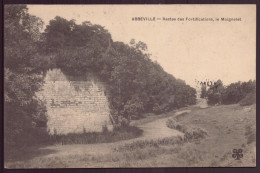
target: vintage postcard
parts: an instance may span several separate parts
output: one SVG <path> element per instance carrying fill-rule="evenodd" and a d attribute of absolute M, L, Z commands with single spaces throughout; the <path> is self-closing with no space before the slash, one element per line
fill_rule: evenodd
<path fill-rule="evenodd" d="M 165 167 L 256 167 L 256 5 L 106 5 L 4 5 L 4 166 L 11 169 L 28 168 L 64 168 Z"/>

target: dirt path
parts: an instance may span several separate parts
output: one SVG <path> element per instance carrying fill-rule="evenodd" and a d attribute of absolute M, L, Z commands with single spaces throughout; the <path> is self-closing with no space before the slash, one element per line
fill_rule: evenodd
<path fill-rule="evenodd" d="M 49 157 L 62 156 L 74 154 L 76 155 L 79 154 L 84 154 L 95 155 L 106 154 L 112 151 L 113 149 L 114 148 L 127 143 L 131 143 L 135 141 L 144 140 L 160 139 L 168 137 L 177 136 L 181 136 L 184 134 L 176 130 L 171 129 L 166 126 L 166 122 L 169 117 L 158 119 L 157 120 L 139 125 L 136 126 L 143 130 L 143 134 L 140 137 L 128 140 L 120 141 L 112 143 L 89 144 L 83 144 L 61 145 L 57 145 L 49 146 L 41 148 L 41 150 L 49 150 L 56 151 L 52 153 L 44 156 L 45 157 Z M 187 112 L 190 112 L 190 110 L 186 110 L 182 111 L 179 111 L 172 115 L 176 115 Z"/>
<path fill-rule="evenodd" d="M 198 98 L 197 101 L 197 106 L 199 106 L 201 108 L 207 108 L 208 107 L 207 100 L 204 98 Z"/>

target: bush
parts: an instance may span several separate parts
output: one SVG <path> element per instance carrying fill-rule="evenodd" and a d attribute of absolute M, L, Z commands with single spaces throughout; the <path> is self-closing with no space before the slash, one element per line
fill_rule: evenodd
<path fill-rule="evenodd" d="M 169 104 L 165 104 L 159 105 L 160 104 L 155 104 L 153 108 L 153 112 L 158 115 L 159 114 L 164 113 L 169 111 L 170 109 L 168 105 Z"/>
<path fill-rule="evenodd" d="M 209 89 L 206 94 L 207 96 L 207 101 L 209 105 L 221 104 L 222 102 L 222 93 L 224 89 L 224 88 L 223 84 L 221 80 L 218 80 L 214 85 L 214 86 Z"/>
<path fill-rule="evenodd" d="M 255 102 L 253 99 L 253 93 L 255 93 L 256 89 L 256 81 L 249 80 L 248 82 L 240 82 L 232 83 L 229 85 L 225 87 L 223 85 L 221 80 L 217 80 L 219 81 L 212 87 L 207 91 L 208 104 L 212 105 L 217 104 L 234 104 L 238 103 L 242 100 L 246 98 L 242 103 L 247 104 L 247 103 L 244 102 L 248 102 L 248 104 L 253 104 Z M 249 98 L 251 97 L 252 99 Z"/>
<path fill-rule="evenodd" d="M 178 122 L 173 118 L 169 118 L 171 119 L 168 119 L 166 123 L 167 127 L 169 127 L 169 128 L 177 130 L 184 133 L 184 139 L 189 141 L 195 139 L 193 140 L 197 140 L 205 137 L 206 135 L 207 137 L 207 132 L 205 130 L 198 127 L 189 127 L 182 124 Z"/>
<path fill-rule="evenodd" d="M 249 80 L 251 81 L 240 83 L 242 82 L 231 83 L 233 84 L 228 85 L 222 93 L 222 103 L 225 104 L 232 104 L 239 103 L 241 100 L 246 99 L 242 104 L 248 101 L 249 103 L 249 104 L 254 102 L 254 96 L 253 96 L 256 90 L 256 85 L 255 81 L 253 81 Z M 251 96 L 251 100 L 250 98 Z"/>
<path fill-rule="evenodd" d="M 131 120 L 133 116 L 135 118 L 140 117 L 140 112 L 143 112 L 144 108 L 143 109 L 143 104 L 140 98 L 138 97 L 133 97 L 131 100 L 127 101 L 127 102 L 124 106 L 124 115 L 125 115 L 127 119 Z"/>
<path fill-rule="evenodd" d="M 197 140 L 203 138 L 207 135 L 207 132 L 200 128 L 192 128 L 186 131 L 184 136 L 186 140 L 187 139 L 189 141 L 195 139 L 193 140 Z"/>
<path fill-rule="evenodd" d="M 226 87 L 224 91 L 222 93 L 222 103 L 225 104 L 232 104 L 237 103 L 244 97 L 246 93 L 243 92 L 241 86 L 241 82 L 235 82 L 237 83 L 233 83 Z"/>
<path fill-rule="evenodd" d="M 207 99 L 208 97 L 207 103 L 210 105 L 221 104 L 222 102 L 222 100 L 221 93 L 209 93 Z"/>
<path fill-rule="evenodd" d="M 248 93 L 245 97 L 246 98 L 244 98 L 238 103 L 242 106 L 248 106 L 256 103 L 256 92 L 250 92 L 252 93 Z"/>
<path fill-rule="evenodd" d="M 177 122 L 175 119 L 171 118 L 169 119 L 168 119 L 166 123 L 167 127 L 169 127 L 169 128 L 177 130 L 181 132 L 186 133 L 188 129 L 187 126 L 186 126 L 182 124 Z"/>

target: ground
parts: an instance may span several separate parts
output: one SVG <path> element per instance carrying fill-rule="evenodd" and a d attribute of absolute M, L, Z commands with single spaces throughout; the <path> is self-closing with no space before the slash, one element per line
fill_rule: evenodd
<path fill-rule="evenodd" d="M 256 108 L 255 104 L 250 106 L 242 106 L 235 104 L 233 105 L 222 105 L 205 108 L 201 108 L 198 106 L 192 106 L 184 108 L 180 110 L 157 116 L 153 115 L 140 120 L 135 120 L 130 124 L 140 128 L 144 131 L 142 136 L 137 138 L 113 143 L 92 144 L 56 145 L 44 146 L 26 149 L 17 155 L 15 159 L 5 161 L 5 168 L 61 168 L 72 167 L 73 168 L 94 167 L 190 167 L 188 166 L 208 167 L 212 166 L 217 167 L 222 167 L 256 166 Z M 162 145 L 149 145 L 155 143 L 159 139 L 168 139 L 174 136 L 183 136 L 183 133 L 173 129 L 166 127 L 166 121 L 171 117 L 176 117 L 177 121 L 188 126 L 193 126 L 202 128 L 208 133 L 207 137 L 198 141 L 189 142 L 179 145 L 166 144 Z M 239 160 L 232 159 L 233 149 L 243 149 L 243 157 Z M 126 145 L 137 145 L 132 149 L 116 150 L 119 148 Z M 139 143 L 146 140 L 145 145 Z"/>

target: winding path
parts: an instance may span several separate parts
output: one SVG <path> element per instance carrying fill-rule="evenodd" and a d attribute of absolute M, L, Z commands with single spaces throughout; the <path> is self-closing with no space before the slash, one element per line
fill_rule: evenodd
<path fill-rule="evenodd" d="M 41 148 L 43 150 L 51 150 L 56 151 L 52 153 L 44 156 L 45 157 L 52 157 L 64 155 L 79 154 L 86 154 L 93 155 L 106 154 L 112 151 L 115 147 L 136 141 L 145 140 L 150 140 L 154 139 L 154 140 L 175 136 L 181 136 L 184 134 L 183 133 L 173 129 L 171 129 L 166 126 L 166 122 L 169 117 L 165 117 L 167 118 L 163 118 L 157 119 L 151 122 L 146 123 L 139 125 L 135 125 L 139 128 L 143 130 L 143 134 L 140 137 L 132 139 L 120 141 L 112 143 L 87 144 L 83 144 L 61 145 L 57 145 L 49 146 Z M 176 115 L 181 114 L 186 112 L 190 112 L 190 110 L 186 110 L 182 111 L 179 111 L 172 115 Z"/>

